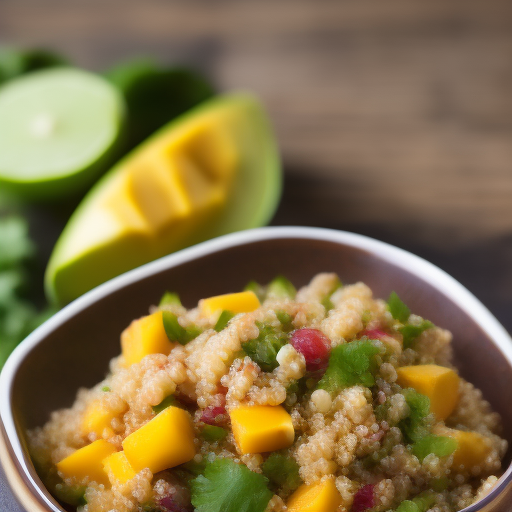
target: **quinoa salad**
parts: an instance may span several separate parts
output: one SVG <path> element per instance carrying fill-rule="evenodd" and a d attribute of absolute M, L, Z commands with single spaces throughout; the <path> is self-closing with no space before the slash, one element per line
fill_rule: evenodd
<path fill-rule="evenodd" d="M 392 292 L 387 301 L 374 298 L 371 289 L 361 282 L 343 286 L 335 273 L 320 273 L 299 291 L 281 275 L 265 286 L 251 281 L 243 291 L 202 299 L 194 309 L 185 309 L 176 293 L 167 292 L 147 316 L 134 320 L 121 334 L 121 355 L 111 361 L 108 376 L 91 389 L 80 389 L 73 407 L 54 412 L 45 426 L 29 431 L 29 444 L 35 467 L 50 492 L 69 509 L 84 512 L 457 512 L 488 494 L 501 474 L 507 442 L 500 437 L 500 419 L 478 389 L 461 377 L 452 363 L 451 333 L 416 315 Z"/>

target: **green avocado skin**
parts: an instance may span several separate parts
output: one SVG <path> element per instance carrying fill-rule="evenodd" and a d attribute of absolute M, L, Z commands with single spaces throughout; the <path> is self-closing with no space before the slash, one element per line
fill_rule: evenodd
<path fill-rule="evenodd" d="M 230 120 L 226 127 L 233 138 L 239 153 L 239 159 L 233 184 L 225 207 L 211 224 L 191 234 L 183 248 L 224 234 L 264 226 L 270 221 L 277 207 L 281 195 L 282 185 L 281 161 L 272 129 L 262 104 L 253 96 L 246 93 L 232 93 L 213 98 L 167 124 L 127 155 L 102 177 L 83 199 L 66 226 L 53 251 L 45 275 L 45 288 L 48 299 L 54 304 L 65 305 L 93 288 L 127 271 L 166 255 L 156 251 L 146 241 L 133 239 L 126 242 L 121 254 L 116 251 L 106 252 L 93 248 L 71 259 L 65 257 L 68 242 L 75 229 L 75 224 L 93 208 L 96 198 L 117 172 L 125 166 L 124 162 L 135 155 L 163 133 L 180 128 L 181 124 L 211 110 L 228 113 L 224 118 Z"/>

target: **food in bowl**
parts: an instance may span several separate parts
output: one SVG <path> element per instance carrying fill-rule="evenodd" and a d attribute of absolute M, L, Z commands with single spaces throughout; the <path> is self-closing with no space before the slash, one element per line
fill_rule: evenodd
<path fill-rule="evenodd" d="M 412 313 L 394 292 L 387 301 L 376 299 L 364 283 L 342 286 L 336 274 L 321 273 L 297 292 L 290 281 L 280 276 L 264 287 L 252 281 L 244 291 L 202 299 L 194 309 L 186 310 L 175 293 L 166 293 L 158 307 L 151 307 L 150 314 L 134 321 L 121 333 L 121 355 L 111 361 L 109 375 L 92 389 L 81 389 L 72 408 L 54 412 L 47 424 L 28 433 L 34 464 L 47 487 L 60 500 L 86 512 L 240 512 L 319 512 L 344 511 L 455 512 L 482 498 L 497 482 L 508 443 L 500 437 L 500 418 L 473 385 L 460 377 L 451 362 L 451 333 Z"/>

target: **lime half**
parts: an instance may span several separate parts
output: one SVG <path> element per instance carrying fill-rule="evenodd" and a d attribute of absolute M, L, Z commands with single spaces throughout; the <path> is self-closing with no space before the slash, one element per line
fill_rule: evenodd
<path fill-rule="evenodd" d="M 124 101 L 116 88 L 97 75 L 71 68 L 58 68 L 35 72 L 12 81 L 0 89 L 0 181 L 23 195 L 39 198 L 62 196 L 78 190 L 88 185 L 103 171 L 111 165 L 117 155 L 120 144 L 120 134 L 125 115 Z"/>

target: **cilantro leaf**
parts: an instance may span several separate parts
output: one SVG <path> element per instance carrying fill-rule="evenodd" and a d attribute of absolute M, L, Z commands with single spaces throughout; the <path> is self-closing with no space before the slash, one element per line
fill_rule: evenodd
<path fill-rule="evenodd" d="M 293 457 L 284 455 L 279 453 L 272 453 L 262 465 L 262 472 L 272 483 L 288 492 L 292 491 L 299 487 L 302 481 L 299 475 L 299 466 Z"/>
<path fill-rule="evenodd" d="M 402 391 L 402 393 L 410 410 L 409 416 L 401 421 L 399 425 L 407 440 L 413 443 L 420 440 L 429 434 L 430 426 L 428 420 L 428 416 L 430 412 L 430 401 L 428 397 L 418 392 L 412 388 L 407 388 Z"/>
<path fill-rule="evenodd" d="M 367 387 L 371 387 L 376 383 L 373 374 L 376 369 L 375 367 L 374 356 L 380 352 L 379 347 L 374 344 L 371 340 L 357 340 L 349 343 L 339 345 L 332 350 L 328 367 L 324 375 L 318 384 L 319 388 L 324 389 L 332 393 L 336 393 L 344 388 L 358 384 L 362 384 Z"/>
<path fill-rule="evenodd" d="M 219 441 L 225 439 L 229 432 L 224 428 L 212 425 L 206 424 L 202 429 L 200 434 L 203 439 L 210 442 L 214 442 Z"/>
<path fill-rule="evenodd" d="M 454 439 L 449 437 L 433 435 L 429 435 L 420 439 L 413 444 L 412 449 L 413 454 L 421 461 L 428 455 L 432 453 L 438 457 L 446 457 L 452 454 L 457 449 L 458 445 L 457 441 Z"/>
<path fill-rule="evenodd" d="M 399 330 L 403 337 L 403 344 L 404 348 L 410 348 L 416 338 L 426 330 L 435 327 L 433 323 L 427 320 L 424 320 L 418 325 L 407 324 L 401 327 Z"/>
<path fill-rule="evenodd" d="M 281 347 L 285 345 L 288 341 L 288 337 L 271 326 L 259 322 L 255 322 L 259 329 L 259 334 L 257 338 L 248 341 L 242 344 L 242 348 L 247 355 L 255 362 L 259 365 L 262 370 L 266 372 L 270 372 L 275 369 L 278 365 L 276 357 Z"/>
<path fill-rule="evenodd" d="M 236 463 L 230 459 L 222 458 L 207 464 L 204 473 L 190 482 L 192 504 L 197 512 L 263 512 L 274 494 L 267 488 L 268 479 L 263 475 L 250 471 L 245 465 Z"/>
<path fill-rule="evenodd" d="M 296 289 L 292 283 L 285 276 L 280 275 L 275 278 L 268 284 L 267 291 L 267 297 L 271 297 L 279 299 L 286 299 L 284 298 L 294 299 L 296 294 Z"/>
<path fill-rule="evenodd" d="M 6 268 L 17 264 L 31 257 L 35 253 L 34 245 L 28 237 L 28 223 L 22 217 L 16 216 L 11 216 L 0 219 L 0 268 Z"/>
<path fill-rule="evenodd" d="M 394 319 L 398 320 L 402 323 L 405 323 L 408 319 L 411 313 L 410 310 L 394 291 L 390 295 L 387 304 L 388 304 L 388 308 Z"/>

